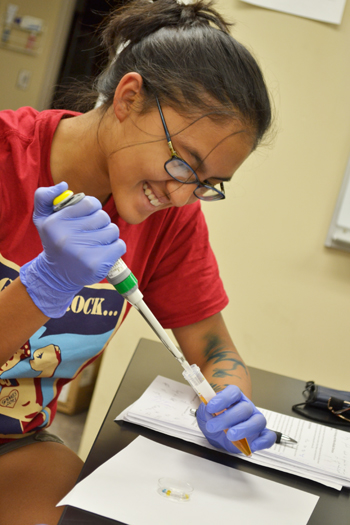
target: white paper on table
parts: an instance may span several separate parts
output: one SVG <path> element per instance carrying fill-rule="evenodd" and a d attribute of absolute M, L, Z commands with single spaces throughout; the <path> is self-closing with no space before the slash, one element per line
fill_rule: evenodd
<path fill-rule="evenodd" d="M 295 446 L 276 444 L 269 449 L 256 452 L 248 458 L 240 454 L 241 459 L 271 468 L 290 473 L 318 482 L 340 491 L 343 486 L 350 487 L 350 433 L 260 408 L 266 418 L 268 428 L 282 432 L 292 437 L 299 442 Z M 136 402 L 121 413 L 115 420 L 121 419 L 210 448 L 214 449 L 203 435 L 198 426 L 196 418 L 191 415 L 191 408 L 197 409 L 199 402 L 198 398 L 190 386 L 163 377 L 159 375 Z"/>
<path fill-rule="evenodd" d="M 243 2 L 258 6 L 295 15 L 306 18 L 314 19 L 319 21 L 336 24 L 340 24 L 341 22 L 346 0 L 241 0 Z"/>
<path fill-rule="evenodd" d="M 230 468 L 154 442 L 140 436 L 83 480 L 61 501 L 58 505 L 71 505 L 90 512 L 131 525 L 179 525 L 179 523 L 191 523 L 191 525 L 212 525 L 216 523 L 238 523 L 242 525 L 271 525 L 271 523 L 283 523 L 283 525 L 306 525 L 318 500 L 317 496 Z M 162 477 L 168 477 L 192 484 L 194 490 L 189 501 L 183 502 L 175 502 L 158 494 L 158 480 Z"/>

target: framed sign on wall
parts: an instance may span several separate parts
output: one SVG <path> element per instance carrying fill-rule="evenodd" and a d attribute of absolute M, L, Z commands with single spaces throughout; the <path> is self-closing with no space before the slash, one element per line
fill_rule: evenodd
<path fill-rule="evenodd" d="M 350 252 L 350 156 L 349 159 L 340 191 L 326 239 L 325 246 Z"/>

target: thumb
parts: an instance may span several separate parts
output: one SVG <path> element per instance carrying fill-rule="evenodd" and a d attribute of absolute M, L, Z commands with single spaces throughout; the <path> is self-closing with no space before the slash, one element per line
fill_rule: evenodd
<path fill-rule="evenodd" d="M 54 186 L 38 188 L 35 193 L 34 202 L 34 212 L 33 216 L 35 220 L 42 217 L 47 217 L 53 213 L 53 200 L 60 194 L 68 189 L 68 185 L 66 182 L 62 182 Z"/>
<path fill-rule="evenodd" d="M 200 424 L 204 425 L 207 424 L 205 423 L 214 417 L 206 410 L 206 405 L 202 402 L 199 406 L 196 412 L 197 421 L 200 426 Z"/>

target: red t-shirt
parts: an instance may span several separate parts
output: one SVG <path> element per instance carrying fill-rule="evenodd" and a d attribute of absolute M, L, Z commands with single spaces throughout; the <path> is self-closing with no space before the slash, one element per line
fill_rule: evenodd
<path fill-rule="evenodd" d="M 105 281 L 92 286 L 84 287 L 74 298 L 65 315 L 59 319 L 51 319 L 6 363 L 0 369 L 0 442 L 49 425 L 56 411 L 57 398 L 62 387 L 100 354 L 125 316 L 129 307 L 111 285 Z M 171 208 L 159 211 L 138 225 L 128 224 L 119 217 L 112 197 L 103 208 L 120 229 L 120 237 L 126 242 L 127 252 L 122 258 L 137 278 L 146 303 L 164 328 L 176 328 L 197 322 L 221 311 L 228 301 L 221 282 L 216 261 L 209 244 L 207 227 L 199 202 L 180 208 Z M 38 187 L 53 185 L 50 167 L 50 154 L 53 135 L 61 119 L 75 117 L 76 113 L 58 110 L 38 112 L 30 107 L 18 110 L 0 112 L 0 291 L 18 276 L 20 266 L 37 256 L 42 250 L 41 241 L 32 220 L 34 193 Z"/>

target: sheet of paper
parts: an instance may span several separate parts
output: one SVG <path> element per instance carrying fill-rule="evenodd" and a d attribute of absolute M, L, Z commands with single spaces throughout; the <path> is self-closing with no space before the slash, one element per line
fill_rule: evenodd
<path fill-rule="evenodd" d="M 336 24 L 340 24 L 341 22 L 346 0 L 240 0 L 246 3 L 266 8 L 291 14 L 324 22 Z"/>
<path fill-rule="evenodd" d="M 293 446 L 276 444 L 269 449 L 257 452 L 250 458 L 239 456 L 244 460 L 297 475 L 309 479 L 313 480 L 339 490 L 344 486 L 350 487 L 350 433 L 323 426 L 312 422 L 280 414 L 260 408 L 267 420 L 268 428 L 282 432 L 297 440 L 298 444 Z M 198 407 L 199 401 L 190 386 L 162 377 L 158 376 L 139 399 L 115 419 L 123 419 L 209 448 L 213 448 L 203 436 L 191 411 Z"/>
<path fill-rule="evenodd" d="M 350 476 L 350 434 L 339 430 L 296 418 L 291 417 L 281 414 L 260 409 L 267 419 L 269 426 L 295 438 L 299 443 L 293 447 L 275 445 L 269 452 L 269 456 L 278 456 L 279 460 L 283 458 L 287 463 L 294 463 L 297 458 L 302 458 L 304 465 L 310 465 L 313 469 L 322 472 L 326 471 L 330 474 L 338 475 L 345 478 Z"/>
<path fill-rule="evenodd" d="M 235 522 L 241 525 L 271 525 L 271 523 L 283 523 L 283 525 L 306 525 L 318 500 L 317 496 L 304 492 L 194 456 L 190 454 L 161 445 L 140 436 L 118 454 L 97 469 L 80 483 L 61 501 L 60 505 L 68 504 L 130 525 L 176 525 L 180 523 L 191 523 L 191 525 L 212 525 L 216 523 L 230 523 Z M 157 493 L 158 478 L 169 477 L 192 484 L 194 491 L 187 502 L 175 502 Z"/>

